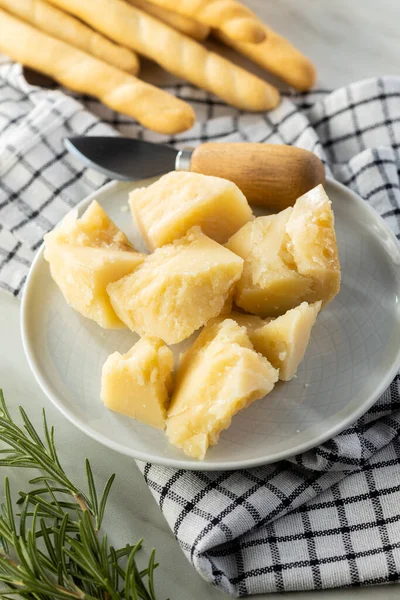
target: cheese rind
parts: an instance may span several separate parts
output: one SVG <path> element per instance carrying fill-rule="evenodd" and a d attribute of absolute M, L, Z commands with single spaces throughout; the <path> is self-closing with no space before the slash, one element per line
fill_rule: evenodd
<path fill-rule="evenodd" d="M 226 246 L 244 259 L 243 273 L 236 289 L 235 300 L 238 306 L 262 317 L 276 317 L 306 301 L 310 303 L 320 300 L 324 306 L 338 293 L 340 286 L 340 267 L 334 227 L 334 218 L 330 202 L 321 184 L 297 200 L 294 207 L 290 207 L 278 214 L 258 218 L 247 224 L 230 238 Z"/>
<path fill-rule="evenodd" d="M 200 226 L 204 234 L 220 243 L 225 243 L 229 237 L 254 217 L 244 195 L 235 184 L 225 179 L 188 172 L 170 172 L 148 187 L 134 190 L 130 195 L 129 203 L 133 217 L 148 247 L 152 250 L 170 243 L 186 234 L 189 229 L 194 226 Z"/>
<path fill-rule="evenodd" d="M 185 237 L 155 251 L 131 274 L 117 282 L 109 285 L 107 289 L 113 308 L 121 320 L 132 330 L 142 335 L 147 334 L 156 335 L 170 345 L 180 342 L 221 312 L 242 272 L 242 259 L 204 235 L 198 227 L 194 227 Z"/>
<path fill-rule="evenodd" d="M 167 408 L 172 387 L 173 356 L 171 351 L 160 339 L 147 335 L 134 345 L 126 354 L 122 355 L 118 352 L 111 354 L 103 366 L 101 386 L 101 398 L 107 408 L 135 419 L 159 429 L 164 429 Z"/>
<path fill-rule="evenodd" d="M 93 320 L 104 328 L 123 328 L 124 326 L 113 310 L 106 289 L 108 284 L 130 273 L 144 260 L 144 256 L 135 251 L 123 232 L 119 230 L 95 200 L 80 218 L 77 218 L 77 211 L 73 211 L 52 231 L 44 236 L 45 246 L 44 258 L 49 262 L 51 274 L 68 304 L 82 315 Z"/>
<path fill-rule="evenodd" d="M 191 457 L 203 459 L 208 447 L 217 443 L 221 431 L 229 427 L 233 416 L 239 411 L 269 393 L 278 379 L 278 371 L 262 356 L 254 350 L 245 329 L 229 318 L 205 327 L 194 344 L 183 356 L 179 368 L 175 387 L 166 422 L 166 431 L 169 441 Z"/>
<path fill-rule="evenodd" d="M 275 368 L 279 370 L 279 378 L 284 381 L 288 381 L 292 379 L 304 357 L 310 339 L 311 331 L 321 307 L 321 300 L 313 304 L 303 303 L 278 318 L 274 319 L 249 333 L 250 338 L 256 350 L 265 356 Z"/>

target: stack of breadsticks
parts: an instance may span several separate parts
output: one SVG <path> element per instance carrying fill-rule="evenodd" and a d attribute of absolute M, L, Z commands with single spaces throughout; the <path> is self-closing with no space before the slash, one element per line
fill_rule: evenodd
<path fill-rule="evenodd" d="M 276 88 L 214 52 L 210 51 L 201 43 L 210 33 L 297 89 L 306 90 L 312 86 L 315 78 L 314 66 L 287 41 L 261 22 L 247 7 L 234 0 L 108 0 L 0 0 L 0 50 L 15 60 L 54 79 L 66 87 L 78 92 L 95 96 L 111 108 L 134 118 L 146 127 L 162 133 L 173 134 L 191 128 L 195 119 L 194 111 L 187 103 L 137 78 L 139 59 L 137 53 L 151 59 L 173 74 L 215 94 L 229 104 L 247 111 L 266 111 L 277 106 L 280 96 Z"/>

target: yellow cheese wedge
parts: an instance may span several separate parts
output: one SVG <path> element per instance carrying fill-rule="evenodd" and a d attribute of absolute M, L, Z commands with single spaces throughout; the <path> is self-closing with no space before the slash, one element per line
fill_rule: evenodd
<path fill-rule="evenodd" d="M 208 447 L 217 443 L 221 432 L 231 424 L 232 417 L 239 411 L 269 393 L 278 379 L 278 371 L 262 356 L 254 350 L 244 327 L 240 327 L 234 320 L 228 319 L 221 322 L 214 323 L 203 330 L 192 347 L 183 355 L 178 372 L 177 379 L 166 422 L 166 431 L 169 441 L 191 457 L 203 459 Z"/>
<path fill-rule="evenodd" d="M 225 243 L 229 237 L 247 222 L 253 218 L 252 212 L 244 195 L 234 183 L 221 178 L 186 172 L 172 172 L 163 176 L 156 182 L 148 187 L 135 190 L 131 193 L 129 202 L 133 217 L 148 247 L 153 250 L 185 235 L 192 226 L 198 225 L 206 235 L 220 243 Z"/>
<path fill-rule="evenodd" d="M 114 223 L 95 199 L 89 206 L 81 217 L 77 219 L 77 211 L 71 211 L 64 219 L 60 225 L 51 232 L 45 236 L 46 245 L 53 242 L 61 244 L 62 243 L 82 247 L 106 248 L 107 249 L 131 251 L 135 249 L 126 236 Z"/>
<path fill-rule="evenodd" d="M 236 288 L 235 299 L 237 305 L 249 312 L 265 317 L 276 317 L 306 301 L 310 303 L 321 300 L 324 307 L 338 292 L 340 287 L 340 267 L 334 227 L 334 218 L 330 202 L 321 184 L 297 200 L 295 206 L 275 215 L 260 217 L 245 225 L 231 237 L 226 246 L 244 259 L 243 274 Z"/>
<path fill-rule="evenodd" d="M 305 302 L 281 316 L 249 332 L 249 336 L 256 350 L 265 356 L 275 368 L 279 370 L 279 378 L 284 381 L 288 381 L 292 379 L 304 357 L 310 338 L 311 331 L 316 319 L 322 303 L 319 301 L 311 305 Z"/>
<path fill-rule="evenodd" d="M 107 408 L 135 419 L 159 429 L 164 429 L 167 410 L 172 386 L 173 354 L 158 337 L 145 336 L 123 355 L 118 352 L 111 354 L 103 366 L 101 386 L 101 397 Z"/>
<path fill-rule="evenodd" d="M 281 247 L 292 208 L 288 208 L 279 214 L 263 217 L 259 217 L 245 225 L 227 242 L 226 247 L 240 256 L 244 259 L 243 274 L 236 288 L 235 299 L 237 305 L 249 312 L 256 314 L 262 317 L 277 316 L 300 303 L 305 296 L 311 292 L 312 278 L 300 275 L 295 269 L 285 263 L 280 254 Z"/>
<path fill-rule="evenodd" d="M 136 251 L 125 236 L 110 219 L 98 203 L 94 201 L 79 220 L 76 212 L 70 213 L 57 228 L 44 236 L 45 246 L 44 258 L 49 262 L 51 274 L 68 304 L 82 315 L 93 320 L 103 328 L 120 328 L 125 327 L 113 310 L 106 289 L 108 284 L 121 278 L 131 272 L 144 260 L 144 256 Z"/>
<path fill-rule="evenodd" d="M 132 330 L 142 335 L 147 334 L 156 335 L 169 344 L 175 344 L 185 339 L 209 320 L 220 313 L 233 290 L 235 284 L 241 276 L 243 260 L 203 234 L 199 227 L 193 227 L 184 238 L 156 250 L 130 275 L 108 286 L 107 290 L 113 307 L 120 319 Z"/>
<path fill-rule="evenodd" d="M 304 298 L 309 301 L 321 299 L 324 306 L 339 292 L 341 275 L 334 224 L 334 215 L 331 207 L 331 203 L 322 185 L 319 185 L 298 199 L 294 206 L 286 226 L 285 249 L 291 256 L 298 272 L 303 276 L 312 278 L 313 297 Z"/>

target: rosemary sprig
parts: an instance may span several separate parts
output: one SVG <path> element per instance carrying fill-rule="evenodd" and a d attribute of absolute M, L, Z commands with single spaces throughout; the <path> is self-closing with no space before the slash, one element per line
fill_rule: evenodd
<path fill-rule="evenodd" d="M 118 550 L 108 543 L 107 535 L 100 531 L 114 475 L 109 478 L 101 494 L 98 493 L 90 463 L 86 459 L 87 490 L 83 491 L 71 481 L 60 463 L 55 445 L 54 428 L 48 426 L 45 411 L 43 411 L 43 437 L 39 435 L 24 410 L 20 407 L 22 427 L 18 426 L 11 417 L 6 405 L 3 394 L 0 389 L 0 440 L 6 446 L 0 450 L 0 466 L 38 469 L 42 473 L 29 481 L 30 489 L 26 492 L 20 492 L 17 504 L 13 504 L 9 481 L 5 479 L 5 500 L 0 509 L 0 581 L 3 585 L 0 595 L 4 600 L 20 597 L 32 600 L 156 600 L 154 585 L 154 570 L 157 566 L 153 549 L 146 569 L 140 570 L 136 562 L 136 556 L 142 545 L 142 540 L 133 546 L 128 544 Z"/>

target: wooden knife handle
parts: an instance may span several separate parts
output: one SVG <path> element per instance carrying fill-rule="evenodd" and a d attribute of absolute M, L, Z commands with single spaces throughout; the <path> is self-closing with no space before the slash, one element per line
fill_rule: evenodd
<path fill-rule="evenodd" d="M 194 172 L 221 177 L 233 181 L 242 191 L 248 200 L 252 204 L 265 206 L 272 210 L 281 210 L 294 204 L 297 198 L 317 185 L 325 182 L 325 172 L 323 163 L 312 153 L 306 150 L 286 145 L 247 143 L 205 143 L 196 148 L 191 156 L 190 170 Z"/>

